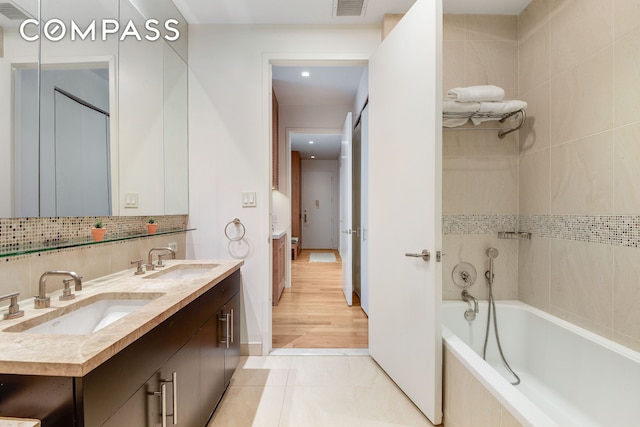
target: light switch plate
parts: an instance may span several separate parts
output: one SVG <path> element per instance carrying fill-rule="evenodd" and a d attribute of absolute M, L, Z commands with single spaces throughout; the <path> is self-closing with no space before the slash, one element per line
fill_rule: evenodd
<path fill-rule="evenodd" d="M 127 208 L 138 208 L 138 204 L 139 194 L 137 193 L 125 193 L 125 198 L 124 207 Z"/>
<path fill-rule="evenodd" d="M 256 192 L 243 192 L 242 195 L 242 207 L 256 207 L 257 205 L 257 197 Z"/>

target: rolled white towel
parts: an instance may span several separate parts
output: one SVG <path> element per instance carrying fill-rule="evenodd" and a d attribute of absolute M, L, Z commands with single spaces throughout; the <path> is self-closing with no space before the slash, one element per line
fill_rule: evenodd
<path fill-rule="evenodd" d="M 446 98 L 462 102 L 485 101 L 500 101 L 504 99 L 505 92 L 502 88 L 492 85 L 478 85 L 474 86 L 454 88 L 448 91 Z"/>
<path fill-rule="evenodd" d="M 478 112 L 483 113 L 494 114 L 498 117 L 486 118 L 481 118 L 475 117 L 471 119 L 476 126 L 483 122 L 495 120 L 500 120 L 500 115 L 511 113 L 519 110 L 523 110 L 527 108 L 527 104 L 525 101 L 517 100 L 505 100 L 507 101 L 493 102 L 481 102 Z"/>

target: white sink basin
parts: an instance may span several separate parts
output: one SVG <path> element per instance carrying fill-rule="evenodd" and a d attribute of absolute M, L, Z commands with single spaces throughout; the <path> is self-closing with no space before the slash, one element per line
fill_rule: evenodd
<path fill-rule="evenodd" d="M 6 329 L 5 332 L 20 332 L 46 334 L 81 335 L 93 333 L 105 327 L 147 304 L 162 294 L 158 293 L 151 293 L 147 294 L 110 294 L 98 295 L 85 301 L 80 301 L 74 305 L 57 310 L 51 313 L 54 317 L 48 320 L 52 316 L 45 316 L 41 319 L 37 318 Z"/>
<path fill-rule="evenodd" d="M 144 278 L 151 279 L 159 278 L 162 279 L 196 279 L 219 265 L 216 264 L 179 264 L 149 275 Z"/>

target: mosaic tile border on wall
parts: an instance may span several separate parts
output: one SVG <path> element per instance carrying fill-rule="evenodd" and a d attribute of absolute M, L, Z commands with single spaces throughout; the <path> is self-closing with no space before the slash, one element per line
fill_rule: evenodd
<path fill-rule="evenodd" d="M 109 232 L 118 235 L 132 235 L 145 233 L 148 216 L 113 216 L 109 217 L 62 217 L 32 218 L 0 218 L 0 253 L 5 253 L 30 247 L 35 245 L 50 246 L 54 247 L 59 242 L 91 238 L 91 229 L 96 219 L 100 218 Z M 165 216 L 153 216 L 159 224 L 160 230 L 169 229 L 186 229 L 188 215 L 167 215 Z"/>
<path fill-rule="evenodd" d="M 533 238 L 538 237 L 579 241 L 612 245 L 617 246 L 640 247 L 640 216 L 630 215 L 444 215 L 443 220 L 443 234 L 492 234 L 502 231 L 509 231 L 530 232 Z"/>

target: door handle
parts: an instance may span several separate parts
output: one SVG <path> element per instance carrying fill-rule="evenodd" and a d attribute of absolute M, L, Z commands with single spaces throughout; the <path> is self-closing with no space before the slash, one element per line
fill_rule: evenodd
<path fill-rule="evenodd" d="M 161 400 L 161 423 L 162 427 L 167 427 L 167 414 L 166 383 L 161 383 L 161 391 L 157 392 L 150 392 L 149 394 L 156 396 L 160 396 Z"/>
<path fill-rule="evenodd" d="M 410 257 L 420 257 L 426 262 L 428 262 L 430 259 L 430 254 L 429 250 L 425 249 L 420 253 L 405 253 L 405 256 Z"/>

